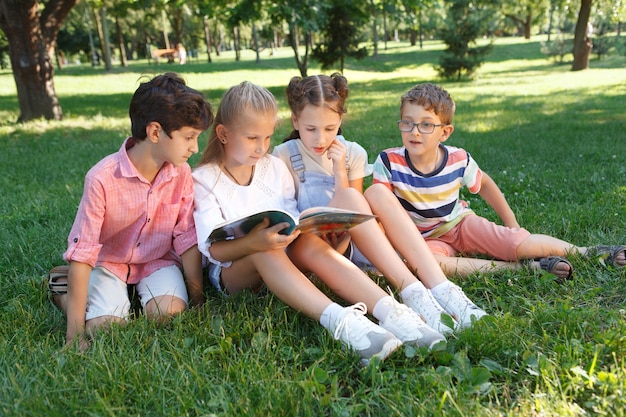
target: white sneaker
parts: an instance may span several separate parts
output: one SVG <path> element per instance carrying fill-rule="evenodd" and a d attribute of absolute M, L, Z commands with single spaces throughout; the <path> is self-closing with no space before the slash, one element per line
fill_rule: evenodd
<path fill-rule="evenodd" d="M 444 336 L 439 333 L 428 326 L 415 311 L 405 305 L 398 302 L 394 299 L 391 299 L 391 308 L 386 318 L 378 323 L 380 326 L 390 331 L 404 343 L 421 347 L 427 347 L 430 349 L 439 342 L 446 340 Z"/>
<path fill-rule="evenodd" d="M 383 360 L 396 350 L 402 345 L 402 341 L 400 340 L 390 332 L 372 322 L 365 316 L 367 309 L 364 303 L 360 302 L 343 309 L 343 313 L 337 320 L 337 325 L 333 335 L 336 340 L 341 340 L 360 355 L 363 364 L 367 365 L 372 357 L 377 357 Z"/>
<path fill-rule="evenodd" d="M 434 298 L 432 294 L 427 288 L 422 286 L 420 290 L 413 291 L 413 292 L 408 298 L 403 298 L 403 302 L 414 311 L 419 314 L 432 329 L 443 335 L 448 335 L 452 333 L 454 329 L 445 324 L 441 319 L 443 314 L 449 316 L 448 314 Z M 456 320 L 452 319 L 455 327 L 456 325 Z"/>
<path fill-rule="evenodd" d="M 457 320 L 458 324 L 458 329 L 463 329 L 471 326 L 473 321 L 476 321 L 488 314 L 487 313 L 474 304 L 465 294 L 460 287 L 450 282 L 449 282 L 448 286 L 441 291 L 436 291 L 432 292 L 435 299 L 445 310 Z"/>

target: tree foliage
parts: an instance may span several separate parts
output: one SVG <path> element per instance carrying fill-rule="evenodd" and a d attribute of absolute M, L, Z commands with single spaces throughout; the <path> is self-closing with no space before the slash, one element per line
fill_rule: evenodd
<path fill-rule="evenodd" d="M 532 27 L 540 22 L 549 6 L 549 0 L 520 0 L 522 1 L 509 2 L 502 2 L 502 13 L 505 17 L 513 22 L 517 28 L 518 33 L 522 35 L 527 39 L 531 38 L 531 34 Z"/>
<path fill-rule="evenodd" d="M 481 3 L 468 0 L 447 0 L 448 12 L 445 25 L 439 33 L 447 48 L 441 56 L 437 70 L 440 75 L 446 78 L 456 77 L 459 81 L 464 75 L 471 77 L 484 61 L 486 56 L 491 50 L 494 45 L 490 44 L 483 46 L 476 46 L 476 40 L 486 34 L 494 15 L 490 2 Z"/>
<path fill-rule="evenodd" d="M 319 31 L 319 17 L 326 15 L 328 4 L 315 0 L 283 0 L 273 2 L 269 9 L 269 14 L 272 24 L 278 27 L 286 25 L 288 42 L 294 53 L 294 57 L 299 71 L 302 77 L 306 77 L 308 70 L 308 61 L 312 46 L 312 35 Z M 302 54 L 300 49 L 301 43 L 299 39 L 304 38 L 304 53 Z"/>
<path fill-rule="evenodd" d="M 21 113 L 18 120 L 25 121 L 41 118 L 52 120 L 62 120 L 62 110 L 57 98 L 53 81 L 54 68 L 51 59 L 59 29 L 63 21 L 78 0 L 50 0 L 46 2 L 37 0 L 0 0 L 0 27 L 6 35 L 10 49 L 10 58 L 17 89 Z"/>
<path fill-rule="evenodd" d="M 234 47 L 236 60 L 240 60 L 240 49 L 254 49 L 259 63 L 260 53 L 267 45 L 276 46 L 288 45 L 292 48 L 297 68 L 302 76 L 307 76 L 310 57 L 317 60 L 325 71 L 337 66 L 343 72 L 347 58 L 359 59 L 368 55 L 368 48 L 376 56 L 380 33 L 384 34 L 385 47 L 392 36 L 422 45 L 422 39 L 437 37 L 447 45 L 437 68 L 440 75 L 447 78 L 471 77 L 483 63 L 492 46 L 477 40 L 493 34 L 522 34 L 529 39 L 531 33 L 548 32 L 548 41 L 544 49 L 549 47 L 552 31 L 567 39 L 575 32 L 574 69 L 587 68 L 593 41 L 600 35 L 620 28 L 626 18 L 626 1 L 622 0 L 426 0 L 366 0 L 357 2 L 348 0 L 81 0 L 80 6 L 66 19 L 69 12 L 79 0 L 0 0 L 0 67 L 12 66 L 17 86 L 22 120 L 40 117 L 55 119 L 63 117 L 54 90 L 52 64 L 56 53 L 74 61 L 79 58 L 83 62 L 93 55 L 102 57 L 107 70 L 111 69 L 111 57 L 120 51 L 114 64 L 125 65 L 126 60 L 149 57 L 152 48 L 172 48 L 175 43 L 182 42 L 193 56 L 206 43 L 207 62 L 211 62 L 211 47 L 218 56 L 222 50 Z M 587 23 L 594 25 L 593 37 L 587 32 Z"/>
<path fill-rule="evenodd" d="M 321 35 L 322 41 L 313 51 L 312 55 L 320 64 L 323 70 L 330 70 L 338 61 L 342 74 L 345 66 L 345 58 L 350 57 L 361 59 L 367 56 L 367 49 L 359 46 L 362 39 L 360 28 L 366 26 L 368 21 L 368 17 L 362 5 L 356 3 L 348 0 L 333 0 L 328 10 L 327 19 L 321 27 Z"/>

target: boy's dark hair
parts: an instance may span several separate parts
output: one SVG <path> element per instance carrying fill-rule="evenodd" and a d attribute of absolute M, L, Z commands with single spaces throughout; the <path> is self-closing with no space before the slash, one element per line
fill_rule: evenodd
<path fill-rule="evenodd" d="M 167 135 L 184 127 L 191 127 L 203 131 L 207 130 L 213 121 L 213 113 L 210 105 L 201 93 L 187 86 L 184 79 L 174 72 L 168 72 L 157 76 L 146 82 L 141 83 L 132 97 L 129 108 L 129 114 L 131 122 L 131 135 L 136 140 L 142 140 L 147 137 L 146 128 L 150 122 L 158 122 Z"/>

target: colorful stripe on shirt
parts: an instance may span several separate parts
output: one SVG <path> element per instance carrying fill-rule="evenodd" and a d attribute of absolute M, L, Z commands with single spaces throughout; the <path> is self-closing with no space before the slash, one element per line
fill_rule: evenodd
<path fill-rule="evenodd" d="M 391 149 L 381 152 L 374 165 L 374 183 L 381 183 L 386 185 L 398 198 L 400 202 L 413 218 L 424 236 L 431 236 L 439 226 L 452 221 L 469 210 L 466 202 L 459 199 L 459 190 L 465 185 L 471 193 L 477 193 L 480 189 L 480 184 L 482 173 L 477 164 L 465 150 L 458 148 L 440 145 L 444 152 L 444 159 L 440 167 L 432 173 L 424 174 L 413 167 L 409 160 L 404 147 Z"/>

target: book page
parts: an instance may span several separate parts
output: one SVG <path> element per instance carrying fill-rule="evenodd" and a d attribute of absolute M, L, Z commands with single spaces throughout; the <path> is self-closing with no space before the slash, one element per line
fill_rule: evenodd
<path fill-rule="evenodd" d="M 329 233 L 340 233 L 346 231 L 355 226 L 376 217 L 375 215 L 369 214 L 365 214 L 346 210 L 327 207 L 315 207 L 305 210 L 301 213 L 299 223 L 297 227 L 303 233 L 311 232 L 321 235 Z"/>

